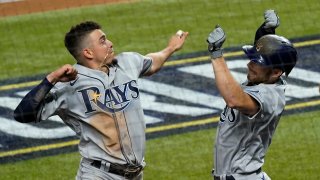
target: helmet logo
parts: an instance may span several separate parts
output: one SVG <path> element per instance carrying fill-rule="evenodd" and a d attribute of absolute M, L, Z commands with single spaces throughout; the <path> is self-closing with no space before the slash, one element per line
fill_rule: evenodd
<path fill-rule="evenodd" d="M 260 43 L 259 42 L 256 46 L 256 50 L 259 52 L 263 45 Z"/>

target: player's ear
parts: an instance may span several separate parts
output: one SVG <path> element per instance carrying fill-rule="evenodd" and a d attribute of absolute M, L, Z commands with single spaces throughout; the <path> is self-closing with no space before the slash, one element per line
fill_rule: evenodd
<path fill-rule="evenodd" d="M 272 75 L 271 76 L 276 79 L 277 79 L 284 73 L 283 70 L 276 68 L 272 70 Z"/>
<path fill-rule="evenodd" d="M 82 51 L 84 57 L 88 59 L 92 59 L 93 58 L 93 54 L 92 50 L 88 48 L 84 48 Z"/>

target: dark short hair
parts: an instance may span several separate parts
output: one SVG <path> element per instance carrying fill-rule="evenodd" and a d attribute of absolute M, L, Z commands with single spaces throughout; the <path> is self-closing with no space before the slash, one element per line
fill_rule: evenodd
<path fill-rule="evenodd" d="M 101 27 L 98 23 L 91 21 L 86 21 L 71 27 L 70 31 L 66 33 L 64 41 L 65 46 L 73 57 L 76 59 L 77 59 L 81 50 L 81 44 L 84 38 L 93 31 L 97 29 L 101 29 Z"/>

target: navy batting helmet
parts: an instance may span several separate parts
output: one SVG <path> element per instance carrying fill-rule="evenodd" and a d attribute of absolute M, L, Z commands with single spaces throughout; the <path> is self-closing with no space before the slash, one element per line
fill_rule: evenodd
<path fill-rule="evenodd" d="M 242 47 L 244 52 L 250 60 L 263 66 L 275 68 L 279 68 L 288 76 L 291 71 L 295 65 L 297 61 L 297 51 L 289 40 L 281 36 L 271 34 L 267 35 L 261 37 L 257 42 L 255 46 L 249 46 L 247 45 Z"/>

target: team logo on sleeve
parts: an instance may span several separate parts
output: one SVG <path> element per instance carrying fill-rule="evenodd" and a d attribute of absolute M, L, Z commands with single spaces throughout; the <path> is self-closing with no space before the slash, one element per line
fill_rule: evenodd
<path fill-rule="evenodd" d="M 107 89 L 103 92 L 100 92 L 99 88 L 97 87 L 91 87 L 77 91 L 81 94 L 86 108 L 86 112 L 84 113 L 90 113 L 96 111 L 95 106 L 96 108 L 96 106 L 105 111 L 113 113 L 124 110 L 131 102 L 133 100 L 138 98 L 139 96 L 139 91 L 137 87 L 137 81 L 133 80 L 124 84 Z"/>

